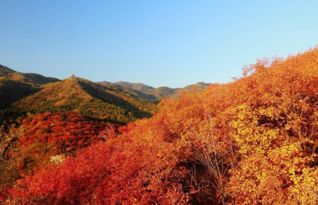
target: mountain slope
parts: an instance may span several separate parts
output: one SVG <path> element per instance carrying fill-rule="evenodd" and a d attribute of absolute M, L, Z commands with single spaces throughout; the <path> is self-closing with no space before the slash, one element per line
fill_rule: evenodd
<path fill-rule="evenodd" d="M 166 98 L 174 96 L 183 91 L 188 91 L 191 89 L 196 89 L 200 90 L 205 88 L 209 86 L 209 85 L 210 84 L 201 82 L 187 86 L 183 88 L 171 88 L 164 86 L 156 88 L 146 85 L 142 83 L 133 83 L 122 81 L 117 82 L 113 83 L 105 81 L 100 83 L 101 84 L 106 86 L 113 85 L 111 86 L 116 86 L 117 88 L 133 94 L 142 99 L 147 100 L 153 102 L 157 102 L 164 98 Z"/>
<path fill-rule="evenodd" d="M 50 111 L 56 112 L 59 111 L 73 111 L 88 117 L 125 123 L 135 119 L 150 116 L 151 112 L 155 110 L 155 105 L 138 99 L 134 96 L 130 94 L 110 86 L 103 86 L 84 79 L 76 78 L 72 77 L 62 81 L 48 84 L 43 86 L 43 88 L 38 92 L 24 98 L 18 101 L 11 106 L 11 110 L 21 112 L 27 112 L 40 113 Z"/>
<path fill-rule="evenodd" d="M 199 83 L 192 84 L 187 86 L 181 89 L 184 90 L 189 90 L 194 89 L 201 90 L 207 88 L 210 84 L 211 86 L 211 84 L 203 82 L 197 82 Z"/>
<path fill-rule="evenodd" d="M 163 98 L 172 96 L 172 95 L 176 94 L 177 89 L 175 89 L 167 87 L 162 87 L 156 88 L 140 83 L 133 83 L 121 81 L 119 82 L 115 82 L 114 84 L 122 87 L 122 88 L 127 90 L 131 92 L 133 91 L 137 91 L 142 93 L 145 95 L 150 96 L 152 97 L 148 100 L 157 101 Z"/>
<path fill-rule="evenodd" d="M 2 78 L 19 81 L 26 83 L 43 85 L 51 82 L 55 82 L 59 81 L 58 79 L 49 77 L 46 77 L 39 74 L 31 73 L 24 73 L 18 72 L 7 67 L 2 65 L 0 65 L 0 78 Z"/>

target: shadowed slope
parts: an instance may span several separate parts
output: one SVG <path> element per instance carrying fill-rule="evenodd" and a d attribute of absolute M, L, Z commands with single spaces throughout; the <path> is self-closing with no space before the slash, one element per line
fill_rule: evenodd
<path fill-rule="evenodd" d="M 0 109 L 6 108 L 7 107 L 12 103 L 39 90 L 39 88 L 37 88 L 25 83 L 17 81 L 5 79 L 0 79 Z"/>

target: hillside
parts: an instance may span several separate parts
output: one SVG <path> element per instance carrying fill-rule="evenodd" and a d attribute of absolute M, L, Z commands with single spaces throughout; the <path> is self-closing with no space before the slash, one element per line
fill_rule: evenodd
<path fill-rule="evenodd" d="M 202 91 L 182 93 L 179 97 L 163 100 L 160 104 L 159 111 L 150 118 L 137 121 L 121 128 L 119 136 L 90 146 L 78 154 L 48 168 L 37 171 L 34 175 L 26 176 L 15 182 L 15 186 L 4 190 L 8 190 L 2 198 L 8 199 L 8 204 L 161 204 L 253 204 L 287 204 L 314 205 L 318 203 L 318 106 L 318 48 L 284 59 L 275 59 L 268 61 L 260 61 L 244 69 L 244 75 L 239 79 L 231 83 L 210 86 Z M 11 149 L 12 157 L 16 151 Z"/>
<path fill-rule="evenodd" d="M 18 72 L 7 67 L 2 65 L 0 65 L 0 78 L 3 78 L 18 81 L 25 83 L 33 84 L 37 84 L 41 85 L 46 84 L 51 82 L 55 82 L 59 81 L 58 79 L 49 77 L 46 77 L 39 74 L 31 73 L 24 73 Z"/>
<path fill-rule="evenodd" d="M 134 95 L 139 97 L 139 98 L 154 102 L 158 102 L 163 99 L 166 98 L 178 95 L 178 93 L 192 89 L 196 89 L 200 90 L 206 88 L 210 84 L 201 82 L 187 86 L 183 88 L 171 88 L 164 86 L 156 88 L 146 85 L 142 83 L 133 83 L 122 81 L 112 83 L 110 82 L 105 81 L 100 83 L 100 84 L 105 85 L 111 85 L 115 86 L 119 89 L 121 89 Z"/>
<path fill-rule="evenodd" d="M 202 90 L 206 88 L 211 85 L 210 83 L 200 82 L 193 84 L 187 86 L 181 89 L 186 91 L 193 90 Z"/>
<path fill-rule="evenodd" d="M 116 88 L 109 86 L 103 86 L 84 79 L 72 77 L 62 81 L 46 84 L 41 90 L 18 101 L 13 104 L 10 109 L 16 112 L 24 112 L 41 113 L 49 111 L 59 112 L 60 111 L 72 111 L 94 118 L 125 123 L 138 118 L 147 117 L 155 110 L 155 105 L 138 99 L 134 96 L 126 92 L 117 90 Z"/>

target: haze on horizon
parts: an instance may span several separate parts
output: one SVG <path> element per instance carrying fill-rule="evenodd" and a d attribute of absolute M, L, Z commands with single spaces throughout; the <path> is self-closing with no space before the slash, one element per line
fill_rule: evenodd
<path fill-rule="evenodd" d="M 121 81 L 140 82 L 156 87 L 160 86 L 181 87 L 200 81 L 209 82 L 225 82 L 230 81 L 232 77 L 240 76 L 242 67 L 255 62 L 259 58 L 278 56 L 285 56 L 304 51 L 317 45 L 318 41 L 317 13 L 318 1 L 278 1 L 270 0 L 265 2 L 247 1 L 226 1 L 221 2 L 203 1 L 103 1 L 61 1 L 37 0 L 31 1 L 5 0 L 0 2 L 0 32 L 0 63 L 21 72 L 32 72 L 63 79 L 73 74 L 95 81 Z"/>

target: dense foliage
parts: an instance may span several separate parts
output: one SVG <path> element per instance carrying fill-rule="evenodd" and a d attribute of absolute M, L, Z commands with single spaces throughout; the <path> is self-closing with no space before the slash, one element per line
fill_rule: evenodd
<path fill-rule="evenodd" d="M 284 59 L 263 60 L 246 68 L 242 78 L 231 83 L 222 85 L 212 85 L 204 91 L 184 93 L 178 98 L 161 101 L 159 112 L 149 119 L 140 120 L 121 128 L 119 136 L 90 146 L 75 156 L 66 159 L 58 165 L 36 171 L 34 175 L 28 175 L 17 181 L 12 189 L 7 192 L 11 195 L 5 200 L 9 204 L 314 204 L 318 204 L 318 106 L 318 49 L 314 49 L 302 54 Z"/>
<path fill-rule="evenodd" d="M 0 170 L 1 174 L 0 179 L 0 188 L 11 183 L 18 178 L 27 174 L 33 174 L 34 171 L 40 168 L 45 168 L 55 164 L 61 163 L 66 158 L 75 156 L 78 151 L 90 145 L 113 138 L 117 135 L 117 129 L 118 125 L 103 122 L 82 117 L 78 114 L 74 113 L 43 113 L 45 114 L 30 115 L 24 118 L 19 127 L 11 127 L 8 132 L 3 129 L 0 133 L 1 144 L 0 149 L 1 161 Z"/>

